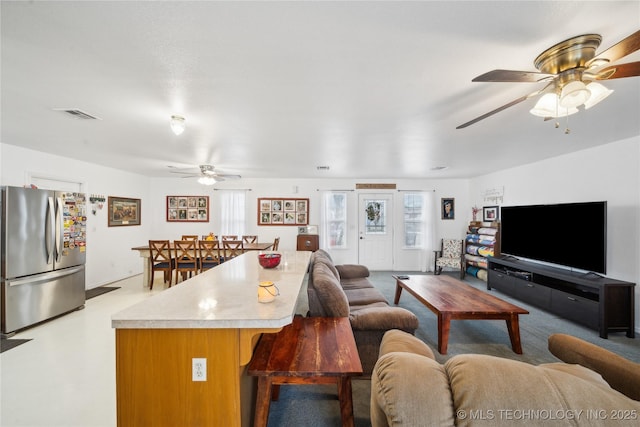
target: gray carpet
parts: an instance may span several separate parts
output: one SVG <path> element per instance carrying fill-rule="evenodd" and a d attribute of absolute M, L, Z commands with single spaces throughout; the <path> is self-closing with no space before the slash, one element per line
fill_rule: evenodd
<path fill-rule="evenodd" d="M 609 339 L 601 339 L 596 331 L 558 317 L 494 290 L 490 292 L 496 296 L 528 310 L 530 314 L 520 316 L 520 329 L 523 351 L 521 356 L 512 351 L 505 320 L 476 320 L 472 321 L 452 320 L 447 355 L 440 355 L 437 351 L 437 317 L 407 292 L 403 292 L 399 305 L 418 315 L 420 325 L 415 335 L 426 342 L 434 351 L 437 360 L 442 363 L 454 355 L 468 353 L 485 354 L 517 360 L 533 364 L 545 363 L 558 361 L 547 349 L 547 340 L 550 335 L 557 332 L 570 334 L 608 349 L 630 359 L 640 363 L 640 339 L 629 339 L 622 333 L 609 333 Z M 269 425 L 297 427 L 301 425 L 319 427 L 340 425 L 340 413 L 335 386 L 321 385 L 308 385 L 304 386 L 282 386 L 279 400 L 271 403 Z M 357 427 L 370 426 L 369 407 L 370 389 L 370 380 L 353 380 L 353 396 L 355 423 Z M 381 291 L 391 304 L 395 290 L 395 281 L 391 276 L 402 272 L 386 272 L 372 272 L 370 279 Z M 486 291 L 486 283 L 472 277 L 467 277 L 464 281 L 473 286 Z M 305 312 L 305 301 L 301 301 L 301 312 Z"/>

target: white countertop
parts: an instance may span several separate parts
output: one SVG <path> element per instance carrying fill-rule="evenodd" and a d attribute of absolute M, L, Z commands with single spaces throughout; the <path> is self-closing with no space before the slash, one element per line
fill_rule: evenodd
<path fill-rule="evenodd" d="M 280 328 L 291 323 L 296 309 L 296 303 L 306 275 L 311 253 L 307 251 L 297 251 L 283 252 L 280 265 L 273 269 L 264 269 L 257 262 L 258 251 L 252 251 L 242 255 L 170 288 L 146 300 L 120 311 L 112 316 L 112 327 L 117 329 L 218 328 Z M 280 294 L 272 303 L 259 303 L 257 298 L 258 282 L 267 280 L 274 282 L 279 289 Z"/>

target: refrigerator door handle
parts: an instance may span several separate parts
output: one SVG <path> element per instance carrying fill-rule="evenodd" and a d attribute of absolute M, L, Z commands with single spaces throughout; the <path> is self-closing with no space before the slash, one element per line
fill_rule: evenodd
<path fill-rule="evenodd" d="M 16 286 L 44 281 L 48 282 L 49 281 L 74 274 L 79 272 L 83 270 L 84 266 L 75 267 L 59 270 L 55 270 L 51 272 L 40 274 L 36 276 L 30 276 L 18 279 L 5 280 L 9 286 Z"/>
<path fill-rule="evenodd" d="M 47 257 L 47 264 L 52 264 L 53 260 L 54 253 L 54 249 L 53 245 L 54 243 L 55 223 L 55 210 L 54 201 L 53 197 L 48 197 L 48 205 L 45 228 L 45 242 Z"/>
<path fill-rule="evenodd" d="M 55 261 L 60 262 L 62 258 L 63 240 L 64 226 L 63 222 L 62 207 L 62 198 L 57 198 L 55 218 L 56 227 L 55 230 L 55 236 L 56 256 Z"/>

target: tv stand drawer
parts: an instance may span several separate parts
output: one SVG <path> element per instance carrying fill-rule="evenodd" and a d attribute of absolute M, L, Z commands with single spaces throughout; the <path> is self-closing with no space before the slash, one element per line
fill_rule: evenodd
<path fill-rule="evenodd" d="M 555 290 L 551 291 L 551 311 L 558 313 L 562 313 L 563 317 L 577 322 L 594 329 L 598 329 L 598 302 L 597 302 L 575 295 Z"/>

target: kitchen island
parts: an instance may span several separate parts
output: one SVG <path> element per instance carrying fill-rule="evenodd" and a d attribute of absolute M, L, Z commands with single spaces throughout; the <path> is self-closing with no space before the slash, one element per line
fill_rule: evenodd
<path fill-rule="evenodd" d="M 262 333 L 275 333 L 292 322 L 296 311 L 297 300 L 304 283 L 311 252 L 283 252 L 281 264 L 276 269 L 263 269 L 258 263 L 257 252 L 249 252 L 194 277 L 113 315 L 112 326 L 116 331 L 116 381 L 118 426 L 250 426 L 254 393 L 254 380 L 246 374 L 246 366 L 250 361 L 258 339 Z M 259 281 L 272 281 L 277 285 L 280 295 L 271 303 L 259 303 L 257 297 Z"/>

